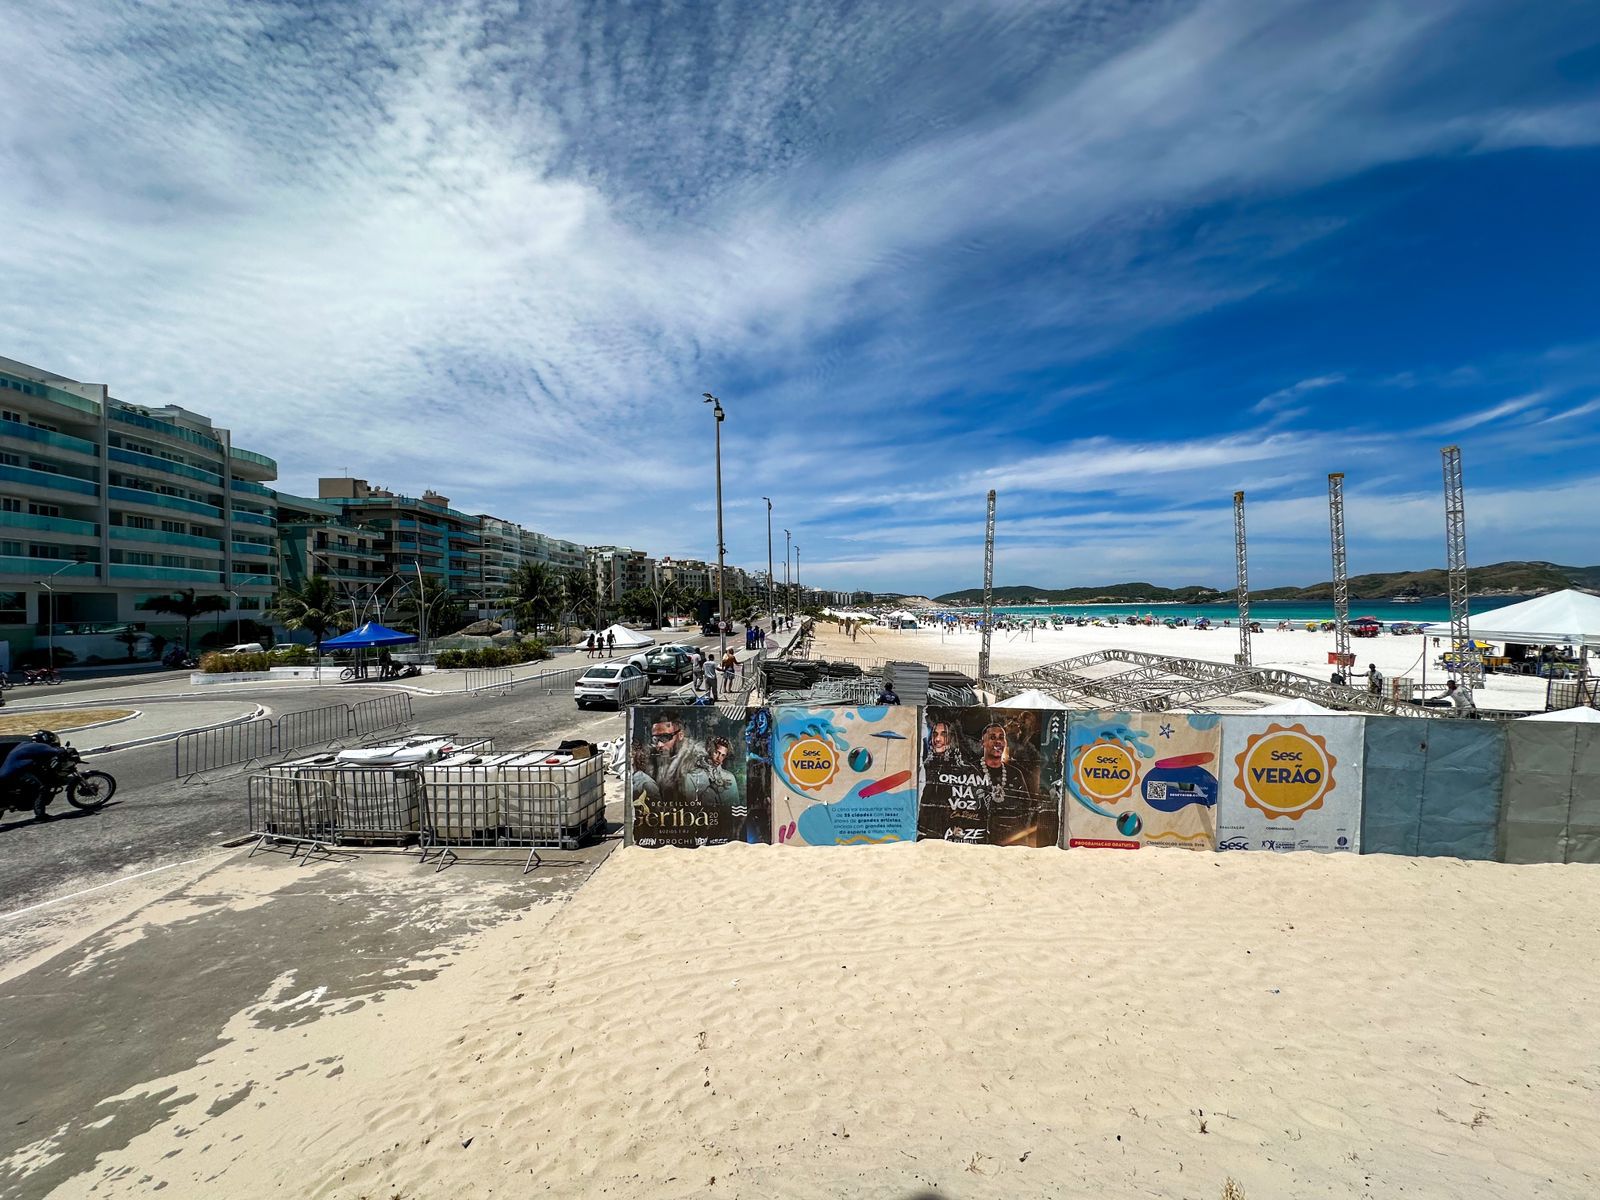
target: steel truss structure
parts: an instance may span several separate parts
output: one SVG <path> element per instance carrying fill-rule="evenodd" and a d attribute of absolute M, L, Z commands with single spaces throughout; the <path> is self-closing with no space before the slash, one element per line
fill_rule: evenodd
<path fill-rule="evenodd" d="M 1347 568 L 1343 490 L 1343 472 L 1328 474 L 1330 528 L 1334 593 L 1335 627 L 1335 648 L 1339 672 L 1347 673 L 1353 664 L 1348 620 L 1349 596 Z"/>
<path fill-rule="evenodd" d="M 1463 474 L 1460 448 L 1453 445 L 1442 449 L 1446 512 L 1447 564 L 1452 648 L 1460 675 L 1472 687 L 1482 682 L 1482 661 L 1470 632 Z"/>
<path fill-rule="evenodd" d="M 978 671 L 980 684 L 987 680 L 990 670 L 991 657 L 990 653 L 993 621 L 993 580 L 996 501 L 996 491 L 991 489 L 987 495 L 987 516 L 984 565 L 983 616 Z"/>
<path fill-rule="evenodd" d="M 1031 688 L 1046 692 L 1073 708 L 1155 712 L 1197 708 L 1205 700 L 1244 692 L 1310 700 L 1334 708 L 1375 715 L 1403 713 L 1434 718 L 1449 715 L 1449 710 L 1423 707 L 1324 682 L 1277 668 L 1243 668 L 1238 665 L 1112 648 L 996 677 L 992 686 L 1000 695 L 1012 695 Z M 1130 669 L 1098 675 L 1093 668 L 1126 664 Z"/>
<path fill-rule="evenodd" d="M 1245 522 L 1244 491 L 1235 491 L 1234 496 L 1234 513 L 1237 587 L 1237 601 L 1240 631 L 1240 650 L 1236 658 L 1238 665 L 1248 668 L 1252 661 Z"/>

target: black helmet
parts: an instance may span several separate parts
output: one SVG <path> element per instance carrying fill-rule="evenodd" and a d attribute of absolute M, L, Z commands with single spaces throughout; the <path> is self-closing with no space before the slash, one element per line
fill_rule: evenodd
<path fill-rule="evenodd" d="M 31 735 L 31 741 L 57 747 L 61 745 L 59 737 L 54 732 L 47 730 L 40 730 Z"/>

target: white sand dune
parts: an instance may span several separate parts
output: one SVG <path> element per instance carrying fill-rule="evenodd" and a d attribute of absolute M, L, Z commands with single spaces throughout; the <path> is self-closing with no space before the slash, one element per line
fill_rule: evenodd
<path fill-rule="evenodd" d="M 276 1033 L 240 1014 L 227 1045 L 195 1069 L 145 1086 L 195 1098 L 58 1194 L 216 1196 L 430 1197 L 434 1196 L 783 1197 L 1218 1197 L 1231 1176 L 1248 1196 L 1591 1197 L 1600 1193 L 1600 1045 L 1595 1040 L 1600 869 L 1336 855 L 1212 855 L 1031 851 L 925 843 L 863 850 L 726 846 L 701 852 L 621 850 L 568 902 L 487 931 L 437 978 L 363 1008 Z M 249 1102 L 207 1111 L 252 1080 Z"/>

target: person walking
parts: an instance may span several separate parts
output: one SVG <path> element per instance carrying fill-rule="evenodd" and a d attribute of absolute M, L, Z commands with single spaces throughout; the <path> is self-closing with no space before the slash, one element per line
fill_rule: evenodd
<path fill-rule="evenodd" d="M 722 661 L 723 686 L 725 691 L 731 691 L 733 687 L 735 674 L 738 668 L 738 658 L 734 650 L 730 647 L 726 652 Z"/>
<path fill-rule="evenodd" d="M 717 690 L 718 674 L 717 663 L 708 653 L 703 663 L 702 672 L 705 690 L 713 703 L 717 702 L 718 696 Z"/>
<path fill-rule="evenodd" d="M 608 630 L 605 635 L 606 643 L 606 651 L 608 655 L 614 654 L 615 640 L 615 635 L 614 631 Z"/>
<path fill-rule="evenodd" d="M 594 657 L 595 645 L 595 634 L 591 631 L 587 634 L 585 644 L 586 658 L 592 659 Z"/>
<path fill-rule="evenodd" d="M 688 654 L 691 670 L 691 683 L 694 692 L 699 694 L 702 684 L 702 675 L 701 670 L 703 657 L 698 648 L 691 647 Z"/>
<path fill-rule="evenodd" d="M 1452 679 L 1447 683 L 1446 696 L 1455 709 L 1455 714 L 1459 717 L 1477 717 L 1477 712 L 1476 706 L 1469 689 L 1460 687 L 1456 680 Z"/>

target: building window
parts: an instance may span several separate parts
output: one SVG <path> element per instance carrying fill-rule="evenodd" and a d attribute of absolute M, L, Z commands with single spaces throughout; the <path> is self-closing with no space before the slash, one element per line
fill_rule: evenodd
<path fill-rule="evenodd" d="M 161 555 L 161 565 L 165 567 L 182 568 L 187 566 L 187 562 L 186 558 L 182 556 L 168 555 Z"/>
<path fill-rule="evenodd" d="M 22 414 L 11 410 L 0 410 L 0 419 L 20 424 L 24 424 L 24 418 Z"/>
<path fill-rule="evenodd" d="M 187 528 L 186 524 L 178 521 L 161 520 L 161 529 L 165 532 L 177 534 L 182 534 L 186 532 Z"/>
<path fill-rule="evenodd" d="M 123 519 L 123 524 L 131 528 L 144 529 L 153 529 L 155 525 L 154 519 L 141 516 L 125 515 Z"/>
<path fill-rule="evenodd" d="M 15 498 L 5 497 L 0 499 L 0 511 L 9 512 L 22 512 L 22 500 Z"/>
<path fill-rule="evenodd" d="M 16 466 L 20 466 L 21 461 L 19 456 L 15 454 L 0 452 L 0 465 Z"/>
<path fill-rule="evenodd" d="M 16 557 L 21 557 L 23 550 L 22 543 L 15 541 L 0 541 L 0 555 Z"/>
<path fill-rule="evenodd" d="M 59 506 L 46 504 L 30 503 L 28 510 L 30 514 L 49 517 L 60 517 L 61 513 Z"/>
<path fill-rule="evenodd" d="M 0 625 L 26 624 L 26 597 L 24 592 L 0 592 Z"/>
<path fill-rule="evenodd" d="M 126 559 L 128 563 L 136 565 L 154 565 L 154 558 L 153 554 L 146 552 L 127 552 Z"/>

